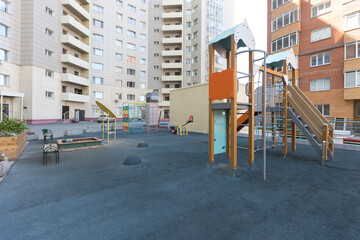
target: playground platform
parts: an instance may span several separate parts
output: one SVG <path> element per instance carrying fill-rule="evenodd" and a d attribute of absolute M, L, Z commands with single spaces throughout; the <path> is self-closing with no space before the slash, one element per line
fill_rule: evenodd
<path fill-rule="evenodd" d="M 102 148 L 60 153 L 60 164 L 54 164 L 54 159 L 50 158 L 46 166 L 42 165 L 42 141 L 31 141 L 24 152 L 14 165 L 7 176 L 0 184 L 0 211 L 2 218 L 0 225 L 0 239 L 181 239 L 357 239 L 360 234 L 360 195 L 359 189 L 360 177 L 360 160 L 358 151 L 335 150 L 335 158 L 322 167 L 318 156 L 310 145 L 297 145 L 296 155 L 289 154 L 284 160 L 280 149 L 273 151 L 268 149 L 267 162 L 267 181 L 262 180 L 262 152 L 255 152 L 255 165 L 252 171 L 248 169 L 246 150 L 238 149 L 238 167 L 233 178 L 225 154 L 216 157 L 214 169 L 210 169 L 208 162 L 208 135 L 191 133 L 187 136 L 179 136 L 161 130 L 156 134 L 117 134 L 117 141 L 109 144 Z M 126 157 L 135 155 L 141 157 L 143 164 L 135 166 L 126 166 L 122 164 Z M 79 135 L 83 137 L 101 137 L 101 132 Z M 238 137 L 238 144 L 243 146 L 247 144 L 247 138 Z M 149 144 L 149 148 L 136 148 L 141 141 Z"/>

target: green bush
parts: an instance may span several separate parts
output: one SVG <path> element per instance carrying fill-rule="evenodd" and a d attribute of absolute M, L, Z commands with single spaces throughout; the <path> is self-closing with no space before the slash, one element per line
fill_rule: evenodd
<path fill-rule="evenodd" d="M 7 118 L 0 122 L 0 137 L 4 137 L 15 136 L 21 133 L 26 130 L 27 130 L 31 128 L 27 127 L 24 121 L 20 122 L 21 121 L 16 121 L 16 119 L 7 119 Z"/>

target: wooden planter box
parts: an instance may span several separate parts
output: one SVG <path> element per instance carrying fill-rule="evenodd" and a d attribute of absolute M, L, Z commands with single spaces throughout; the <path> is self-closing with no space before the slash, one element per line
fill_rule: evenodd
<path fill-rule="evenodd" d="M 23 132 L 18 135 L 13 137 L 0 137 L 0 152 L 6 152 L 6 158 L 7 156 L 9 161 L 10 160 L 14 161 L 18 158 L 25 148 L 26 146 L 26 131 Z"/>

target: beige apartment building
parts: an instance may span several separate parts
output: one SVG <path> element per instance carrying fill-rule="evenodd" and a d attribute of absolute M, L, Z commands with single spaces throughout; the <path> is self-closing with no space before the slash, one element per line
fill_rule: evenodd
<path fill-rule="evenodd" d="M 207 82 L 208 76 L 208 42 L 219 33 L 233 26 L 233 10 L 234 0 L 154 0 L 149 2 L 149 55 L 148 74 L 149 88 L 159 92 L 159 106 L 165 118 L 170 118 L 170 91 L 174 89 L 198 84 Z M 226 68 L 226 61 L 218 56 L 217 59 L 216 69 L 219 71 Z"/>

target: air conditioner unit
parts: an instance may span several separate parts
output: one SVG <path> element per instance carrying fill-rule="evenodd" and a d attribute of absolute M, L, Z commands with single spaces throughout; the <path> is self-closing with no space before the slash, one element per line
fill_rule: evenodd
<path fill-rule="evenodd" d="M 118 103 L 120 101 L 117 99 L 115 99 L 115 103 Z"/>

